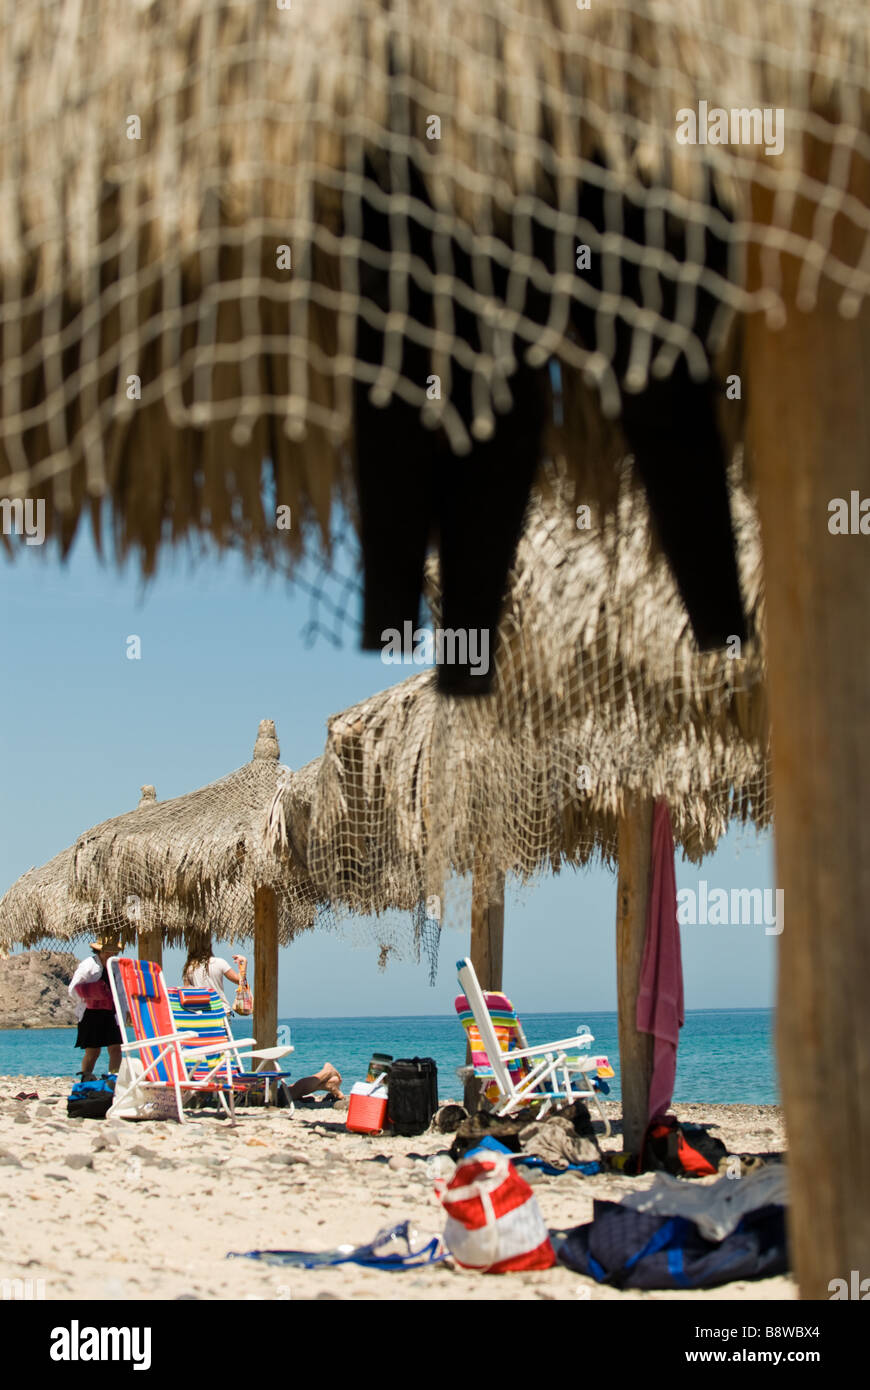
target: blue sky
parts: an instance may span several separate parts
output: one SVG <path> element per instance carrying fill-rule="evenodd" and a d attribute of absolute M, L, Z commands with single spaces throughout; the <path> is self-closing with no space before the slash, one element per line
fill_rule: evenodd
<path fill-rule="evenodd" d="M 357 650 L 351 624 L 339 650 L 321 635 L 309 646 L 304 634 L 313 612 L 308 594 L 263 570 L 248 572 L 235 555 L 196 561 L 166 554 L 157 578 L 144 585 L 133 564 L 122 572 L 99 561 L 86 535 L 63 565 L 52 548 L 18 547 L 15 561 L 0 558 L 2 644 L 0 745 L 4 791 L 0 816 L 0 894 L 29 866 L 45 862 L 90 825 L 135 807 L 142 783 L 154 783 L 160 800 L 187 792 L 249 761 L 260 718 L 275 718 L 284 762 L 297 767 L 322 752 L 326 717 L 412 673 Z M 561 874 L 507 895 L 504 985 L 525 1011 L 615 1009 L 615 875 L 596 869 Z M 282 1016 L 446 1013 L 455 992 L 454 962 L 468 949 L 464 931 L 443 932 L 437 986 L 430 988 L 424 965 L 394 964 L 381 973 L 372 947 L 353 947 L 345 937 L 311 931 L 281 953 L 279 1007 Z M 682 930 L 687 1008 L 765 1007 L 773 1001 L 776 939 L 759 926 L 684 926 Z M 677 860 L 678 888 L 774 887 L 772 837 L 732 832 L 700 869 Z M 179 974 L 182 952 L 168 952 L 164 964 L 171 979 Z M 142 660 L 127 659 L 127 638 L 141 638 Z"/>

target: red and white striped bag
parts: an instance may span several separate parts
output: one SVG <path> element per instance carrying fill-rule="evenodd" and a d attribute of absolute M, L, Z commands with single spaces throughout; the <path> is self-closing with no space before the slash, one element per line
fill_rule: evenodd
<path fill-rule="evenodd" d="M 454 1260 L 463 1267 L 496 1273 L 517 1270 L 546 1269 L 555 1264 L 555 1256 L 544 1220 L 531 1188 L 506 1155 L 483 1149 L 474 1149 L 461 1159 L 450 1182 L 436 1181 L 435 1190 L 447 1213 L 444 1242 Z"/>

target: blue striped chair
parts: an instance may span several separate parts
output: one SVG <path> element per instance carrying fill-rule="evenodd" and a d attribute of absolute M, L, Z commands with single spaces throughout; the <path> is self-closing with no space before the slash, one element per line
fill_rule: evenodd
<path fill-rule="evenodd" d="M 243 1094 L 255 1086 L 264 1084 L 267 1104 L 272 1082 L 283 1088 L 288 1105 L 292 1111 L 293 1105 L 287 1085 L 289 1074 L 281 1070 L 267 1069 L 267 1065 L 294 1051 L 292 1045 L 254 1050 L 254 1039 L 235 1040 L 230 1029 L 227 1007 L 215 990 L 185 986 L 168 990 L 170 1006 L 177 1031 L 183 1041 L 183 1048 L 201 1052 L 214 1044 L 215 1054 L 201 1058 L 189 1068 L 192 1080 L 205 1076 L 224 1059 L 228 1086 Z M 253 1059 L 259 1063 L 259 1070 L 247 1071 L 242 1063 Z"/>
<path fill-rule="evenodd" d="M 197 1049 L 192 1036 L 183 1039 L 177 1027 L 161 968 L 155 963 L 113 956 L 108 963 L 109 980 L 122 1039 L 122 1060 L 111 1113 L 124 1118 L 157 1118 L 167 1114 L 184 1122 L 183 1103 L 185 1093 L 215 1093 L 232 1115 L 234 1082 L 232 1072 L 238 1048 L 228 1049 L 226 1032 L 221 1045 L 215 1035 L 210 1036 L 205 1050 Z M 134 1036 L 127 1035 L 127 1019 Z"/>

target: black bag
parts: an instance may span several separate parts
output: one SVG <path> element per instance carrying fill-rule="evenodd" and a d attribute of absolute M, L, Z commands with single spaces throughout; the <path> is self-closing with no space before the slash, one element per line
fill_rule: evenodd
<path fill-rule="evenodd" d="M 728 1150 L 722 1141 L 708 1132 L 703 1126 L 689 1124 L 681 1125 L 673 1115 L 666 1115 L 651 1122 L 646 1132 L 642 1155 L 642 1171 L 664 1171 L 675 1176 L 702 1177 L 716 1173 L 721 1159 L 727 1156 Z"/>
<path fill-rule="evenodd" d="M 388 1118 L 395 1134 L 409 1136 L 422 1134 L 429 1126 L 438 1106 L 437 1067 L 433 1058 L 412 1058 L 393 1061 L 390 1072 L 388 1091 Z"/>
<path fill-rule="evenodd" d="M 115 1076 L 106 1076 L 98 1080 L 76 1082 L 67 1101 L 67 1115 L 71 1118 L 88 1118 L 103 1119 L 114 1100 Z"/>

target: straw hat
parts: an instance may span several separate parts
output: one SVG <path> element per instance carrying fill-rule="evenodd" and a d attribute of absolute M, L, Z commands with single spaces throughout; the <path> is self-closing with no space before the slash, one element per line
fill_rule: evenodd
<path fill-rule="evenodd" d="M 90 942 L 90 950 L 98 952 L 109 949 L 115 955 L 120 948 L 120 943 L 116 938 L 104 937 Z"/>

